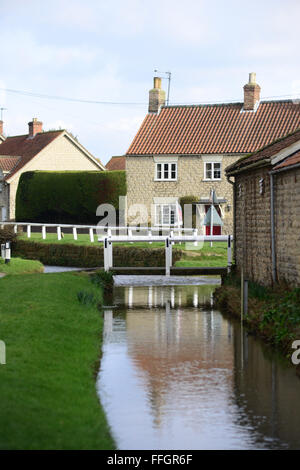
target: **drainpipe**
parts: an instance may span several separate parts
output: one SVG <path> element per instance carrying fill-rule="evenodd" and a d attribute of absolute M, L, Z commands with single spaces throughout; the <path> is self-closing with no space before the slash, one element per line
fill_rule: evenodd
<path fill-rule="evenodd" d="M 270 187 L 271 217 L 271 245 L 272 267 L 272 276 L 273 284 L 275 284 L 277 280 L 276 260 L 275 243 L 275 222 L 274 201 L 274 177 L 272 173 L 270 173 Z"/>
<path fill-rule="evenodd" d="M 230 177 L 227 173 L 226 177 L 227 181 L 233 186 L 233 227 L 233 239 L 234 243 L 233 247 L 234 261 L 236 264 L 236 188 L 235 181 L 231 181 L 230 178 Z"/>

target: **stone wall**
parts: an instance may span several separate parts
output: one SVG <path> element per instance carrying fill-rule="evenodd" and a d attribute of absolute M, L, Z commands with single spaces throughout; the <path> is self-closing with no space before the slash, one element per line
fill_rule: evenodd
<path fill-rule="evenodd" d="M 229 165 L 235 162 L 240 156 L 222 155 L 222 177 L 221 181 L 204 181 L 204 163 L 201 156 L 178 156 L 177 169 L 177 181 L 155 181 L 155 164 L 153 156 L 126 156 L 126 163 L 127 185 L 127 201 L 128 207 L 134 204 L 145 204 L 148 212 L 148 221 L 150 224 L 151 210 L 151 205 L 154 204 L 154 198 L 163 197 L 167 197 L 179 199 L 184 196 L 196 196 L 199 198 L 209 198 L 211 189 L 215 189 L 218 198 L 225 198 L 228 202 L 222 206 L 224 221 L 224 225 L 222 229 L 223 234 L 233 234 L 233 201 L 232 186 L 228 183 L 223 170 Z M 230 203 L 230 210 L 227 211 L 226 205 Z M 200 233 L 204 233 L 202 225 Z M 168 155 L 165 160 L 168 161 Z"/>
<path fill-rule="evenodd" d="M 243 267 L 245 276 L 261 284 L 268 285 L 272 283 L 271 233 L 270 210 L 270 182 L 269 173 L 270 167 L 255 170 L 237 175 L 235 179 L 236 183 L 235 189 L 236 195 L 236 228 L 235 233 L 236 237 L 235 244 L 236 263 L 239 270 Z M 263 191 L 261 195 L 260 191 L 260 181 L 263 177 Z"/>
<path fill-rule="evenodd" d="M 295 168 L 294 170 L 290 170 L 278 173 L 274 175 L 275 201 L 276 215 L 275 219 L 276 253 L 276 260 L 278 280 L 287 282 L 292 285 L 300 285 L 300 168 Z"/>
<path fill-rule="evenodd" d="M 243 265 L 245 275 L 250 279 L 261 284 L 272 285 L 271 223 L 270 172 L 271 167 L 268 167 L 236 175 L 236 239 L 235 243 L 236 257 L 236 263 L 239 271 Z M 300 168 L 279 173 L 274 175 L 275 237 L 275 245 L 277 278 L 279 282 L 285 282 L 292 286 L 300 285 Z M 263 194 L 260 194 L 260 178 L 263 178 Z"/>

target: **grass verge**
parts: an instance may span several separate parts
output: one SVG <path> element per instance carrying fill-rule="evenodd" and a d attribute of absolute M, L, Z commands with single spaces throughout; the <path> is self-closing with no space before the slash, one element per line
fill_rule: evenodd
<path fill-rule="evenodd" d="M 19 274 L 36 273 L 40 273 L 44 271 L 44 265 L 38 261 L 34 260 L 27 260 L 19 258 L 12 258 L 9 263 L 5 264 L 4 260 L 0 257 L 0 273 L 11 274 Z"/>
<path fill-rule="evenodd" d="M 74 273 L 62 273 L 58 274 L 31 274 L 24 276 L 7 276 L 0 281 L 1 308 L 1 339 L 6 345 L 6 365 L 0 365 L 0 449 L 113 449 L 115 445 L 110 435 L 104 412 L 100 406 L 96 391 L 95 374 L 98 369 L 101 350 L 102 324 L 102 315 L 93 302 L 84 304 L 78 300 L 78 292 L 85 291 L 101 302 L 102 290 L 90 282 L 88 275 Z"/>

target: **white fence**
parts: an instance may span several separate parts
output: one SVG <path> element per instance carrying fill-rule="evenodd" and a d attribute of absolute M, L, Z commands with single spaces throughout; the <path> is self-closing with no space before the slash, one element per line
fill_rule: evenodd
<path fill-rule="evenodd" d="M 61 241 L 63 234 L 62 229 L 66 228 L 72 230 L 73 238 L 74 240 L 78 240 L 78 230 L 86 230 L 88 231 L 91 243 L 95 241 L 95 235 L 104 237 L 106 236 L 111 236 L 115 234 L 124 235 L 133 238 L 134 236 L 147 234 L 147 241 L 152 244 L 152 236 L 160 232 L 171 236 L 176 233 L 182 235 L 182 234 L 191 233 L 196 236 L 198 235 L 198 229 L 174 227 L 170 228 L 166 227 L 140 227 L 134 226 L 112 227 L 105 227 L 97 225 L 84 225 L 62 224 L 39 223 L 19 222 L 12 222 L 0 221 L 1 228 L 6 225 L 12 225 L 16 234 L 19 227 L 26 227 L 27 237 L 31 239 L 32 233 L 31 227 L 41 227 L 42 240 L 47 238 L 47 228 L 56 228 L 57 235 L 57 239 Z M 133 242 L 133 239 L 128 239 L 127 242 Z"/>

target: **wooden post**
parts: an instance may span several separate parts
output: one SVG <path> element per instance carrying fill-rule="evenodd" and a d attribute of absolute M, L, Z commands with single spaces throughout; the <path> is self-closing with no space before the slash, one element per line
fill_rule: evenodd
<path fill-rule="evenodd" d="M 150 239 L 151 240 L 152 236 L 152 232 L 150 228 L 148 231 L 149 240 Z M 152 242 L 153 241 L 149 241 L 149 244 L 152 244 Z"/>
<path fill-rule="evenodd" d="M 46 226 L 42 226 L 42 239 L 46 239 Z"/>
<path fill-rule="evenodd" d="M 11 253 L 10 242 L 6 242 L 5 247 L 5 264 L 9 263 L 11 258 Z"/>
<path fill-rule="evenodd" d="M 73 239 L 76 240 L 78 239 L 77 234 L 77 228 L 75 227 L 73 227 Z"/>
<path fill-rule="evenodd" d="M 89 230 L 90 240 L 93 244 L 94 241 L 94 237 L 93 228 L 90 228 Z"/>
<path fill-rule="evenodd" d="M 58 240 L 61 240 L 61 227 L 58 226 L 57 229 L 57 236 Z"/>
<path fill-rule="evenodd" d="M 231 235 L 228 235 L 227 246 L 227 256 L 228 260 L 227 265 L 227 273 L 229 273 L 231 272 L 232 260 L 232 254 L 231 239 Z"/>
<path fill-rule="evenodd" d="M 111 241 L 109 239 L 108 242 L 108 248 L 109 264 L 109 268 L 112 268 L 113 266 L 113 245 Z"/>
<path fill-rule="evenodd" d="M 14 225 L 14 233 L 17 233 L 17 225 Z"/>
<path fill-rule="evenodd" d="M 30 238 L 31 236 L 31 226 L 29 225 L 27 225 L 27 237 Z"/>
<path fill-rule="evenodd" d="M 170 241 L 168 236 L 165 241 L 165 274 L 166 276 L 170 276 L 170 268 L 171 264 L 170 253 L 170 245 L 171 247 Z"/>
<path fill-rule="evenodd" d="M 104 255 L 104 269 L 105 271 L 109 271 L 109 261 L 108 244 L 108 238 L 106 237 L 105 236 L 103 245 Z"/>
<path fill-rule="evenodd" d="M 198 229 L 194 229 L 193 232 L 193 234 L 196 238 L 198 234 Z M 194 246 L 198 246 L 198 242 L 196 241 L 194 241 Z"/>

